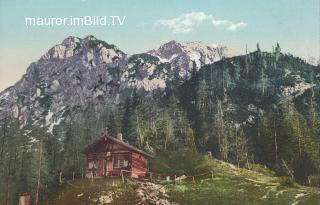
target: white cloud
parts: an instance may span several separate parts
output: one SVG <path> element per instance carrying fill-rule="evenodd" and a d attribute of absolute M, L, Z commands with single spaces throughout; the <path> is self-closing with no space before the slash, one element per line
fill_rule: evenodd
<path fill-rule="evenodd" d="M 159 20 L 157 23 L 160 25 L 165 26 L 173 30 L 173 33 L 180 33 L 184 34 L 188 33 L 194 29 L 194 28 L 202 23 L 208 22 L 212 24 L 214 27 L 219 28 L 225 29 L 229 31 L 235 31 L 239 28 L 247 26 L 247 23 L 243 22 L 239 22 L 235 23 L 231 21 L 227 20 L 222 20 L 216 19 L 211 15 L 207 15 L 206 13 L 202 12 L 189 12 L 191 13 L 186 13 L 182 14 L 178 17 L 170 19 Z"/>
<path fill-rule="evenodd" d="M 239 28 L 247 26 L 247 23 L 241 22 L 237 23 L 233 23 L 231 22 L 227 28 L 227 30 L 234 31 L 238 29 Z"/>

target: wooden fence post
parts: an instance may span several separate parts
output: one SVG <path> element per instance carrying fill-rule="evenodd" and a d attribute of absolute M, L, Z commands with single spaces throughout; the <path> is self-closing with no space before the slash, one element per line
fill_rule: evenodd
<path fill-rule="evenodd" d="M 150 173 L 149 177 L 150 175 L 150 180 L 152 183 L 152 172 L 148 172 Z"/>
<path fill-rule="evenodd" d="M 211 171 L 211 177 L 213 181 L 213 171 Z"/>
<path fill-rule="evenodd" d="M 83 167 L 82 169 L 81 167 L 81 177 L 83 180 L 84 176 Z"/>
<path fill-rule="evenodd" d="M 123 172 L 122 171 L 124 170 L 121 170 L 122 183 L 123 182 L 124 184 L 124 179 Z"/>
<path fill-rule="evenodd" d="M 176 175 L 174 175 L 174 184 L 176 184 Z"/>
<path fill-rule="evenodd" d="M 59 185 L 62 185 L 62 171 L 60 169 L 59 176 Z"/>
<path fill-rule="evenodd" d="M 193 183 L 195 183 L 195 177 L 193 175 L 192 179 L 193 177 Z"/>

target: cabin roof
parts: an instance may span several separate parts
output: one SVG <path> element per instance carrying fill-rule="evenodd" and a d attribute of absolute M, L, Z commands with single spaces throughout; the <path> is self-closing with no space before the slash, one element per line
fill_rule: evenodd
<path fill-rule="evenodd" d="M 119 139 L 113 137 L 109 135 L 104 134 L 104 135 L 90 144 L 85 147 L 83 151 L 83 153 L 88 153 L 89 150 L 98 144 L 106 141 L 109 140 L 113 141 L 113 142 L 121 145 L 124 146 L 130 150 L 131 150 L 146 156 L 150 158 L 153 158 L 153 156 L 131 145 Z"/>

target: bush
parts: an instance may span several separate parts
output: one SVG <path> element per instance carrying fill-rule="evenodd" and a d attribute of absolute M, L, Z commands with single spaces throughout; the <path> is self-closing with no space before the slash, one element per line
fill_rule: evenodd
<path fill-rule="evenodd" d="M 289 187 L 293 187 L 295 185 L 294 181 L 291 177 L 287 176 L 282 176 L 278 178 L 280 185 Z"/>
<path fill-rule="evenodd" d="M 250 170 L 258 172 L 268 176 L 271 176 L 272 177 L 276 175 L 274 171 L 270 169 L 263 165 L 259 164 L 249 164 L 246 168 Z"/>
<path fill-rule="evenodd" d="M 311 186 L 320 187 L 320 175 L 309 175 L 308 178 L 308 185 Z"/>

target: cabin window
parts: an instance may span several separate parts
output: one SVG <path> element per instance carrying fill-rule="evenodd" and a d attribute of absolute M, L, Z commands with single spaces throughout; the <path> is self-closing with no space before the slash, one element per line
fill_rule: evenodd
<path fill-rule="evenodd" d="M 124 160 L 124 167 L 127 167 L 128 165 L 128 161 Z"/>
<path fill-rule="evenodd" d="M 95 168 L 96 170 L 98 167 L 98 161 L 92 161 L 88 163 L 88 168 L 91 169 Z"/>
<path fill-rule="evenodd" d="M 129 162 L 127 160 L 119 159 L 116 164 L 116 167 L 119 168 L 123 168 L 128 166 L 129 164 Z"/>
<path fill-rule="evenodd" d="M 119 167 L 124 167 L 124 160 L 119 160 L 118 163 L 119 163 Z"/>

